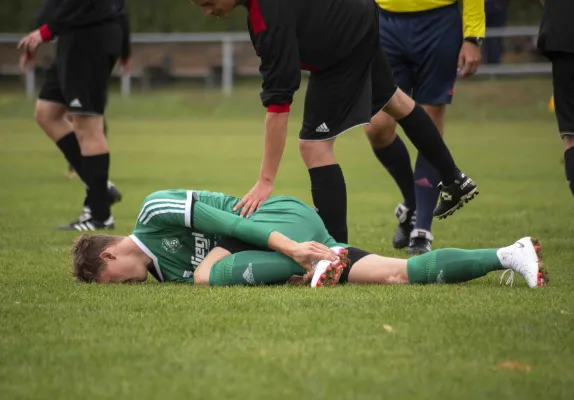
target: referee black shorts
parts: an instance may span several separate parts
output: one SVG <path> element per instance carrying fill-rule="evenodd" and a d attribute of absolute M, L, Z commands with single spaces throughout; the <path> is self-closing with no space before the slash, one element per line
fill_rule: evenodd
<path fill-rule="evenodd" d="M 106 107 L 109 80 L 113 69 L 121 52 L 122 32 L 120 25 L 116 24 L 110 24 L 76 30 L 57 38 L 55 59 L 46 72 L 46 77 L 38 96 L 40 100 L 55 102 L 65 105 L 70 113 L 99 115 L 103 115 Z"/>
<path fill-rule="evenodd" d="M 311 72 L 306 93 L 304 109 L 303 124 L 299 137 L 301 141 L 322 141 L 331 139 L 356 126 L 368 124 L 373 116 L 381 110 L 389 101 L 395 93 L 397 89 L 389 63 L 385 54 L 379 44 L 377 19 L 377 25 L 372 38 L 367 39 L 362 43 L 346 58 L 332 67 L 323 70 Z"/>
<path fill-rule="evenodd" d="M 555 111 L 560 135 L 574 135 L 574 54 L 558 52 L 548 54 L 552 64 L 553 88 Z"/>

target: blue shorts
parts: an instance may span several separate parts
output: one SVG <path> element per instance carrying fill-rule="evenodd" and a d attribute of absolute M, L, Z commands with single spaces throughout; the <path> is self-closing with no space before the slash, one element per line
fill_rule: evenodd
<path fill-rule="evenodd" d="M 463 38 L 461 13 L 458 4 L 455 4 L 427 11 L 408 13 L 393 13 L 380 9 L 379 17 L 380 44 L 386 53 L 396 82 L 403 91 L 412 96 L 414 100 L 421 104 L 432 105 L 450 104 L 452 100 L 454 87 L 457 76 L 457 64 Z"/>

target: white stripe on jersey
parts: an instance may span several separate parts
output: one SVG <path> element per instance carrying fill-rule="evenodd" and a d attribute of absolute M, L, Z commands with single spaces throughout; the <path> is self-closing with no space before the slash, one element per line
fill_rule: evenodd
<path fill-rule="evenodd" d="M 163 203 L 159 203 L 161 204 L 156 204 L 156 205 L 145 208 L 145 211 L 142 211 L 141 215 L 138 219 L 140 223 L 141 222 L 144 221 L 152 210 L 160 208 L 185 209 L 186 206 L 183 204 Z"/>
<path fill-rule="evenodd" d="M 161 282 L 163 282 L 164 278 L 160 267 L 158 259 L 149 249 L 146 245 L 141 242 L 134 234 L 128 235 L 140 249 L 147 255 L 151 258 Z"/>
<path fill-rule="evenodd" d="M 184 222 L 186 227 L 191 228 L 191 222 L 192 224 L 191 217 L 191 211 L 192 203 L 193 191 L 187 191 L 186 201 L 185 206 L 185 213 Z"/>
<path fill-rule="evenodd" d="M 145 225 L 156 215 L 167 213 L 178 214 L 185 214 L 185 210 L 171 209 L 164 209 L 156 211 L 155 211 L 150 214 L 143 222 L 143 225 Z"/>
<path fill-rule="evenodd" d="M 187 200 L 183 200 L 165 199 L 153 199 L 155 200 L 150 200 L 144 203 L 142 207 L 141 211 L 137 218 L 139 220 L 142 215 L 146 210 L 146 209 L 150 204 L 154 203 L 163 202 L 168 203 L 185 204 Z"/>

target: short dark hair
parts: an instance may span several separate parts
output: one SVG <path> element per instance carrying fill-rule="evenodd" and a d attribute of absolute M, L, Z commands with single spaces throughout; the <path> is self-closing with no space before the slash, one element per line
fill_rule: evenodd
<path fill-rule="evenodd" d="M 121 237 L 112 235 L 93 235 L 83 234 L 75 239 L 71 251 L 71 256 L 73 267 L 73 273 L 78 281 L 90 283 L 96 281 L 101 273 L 105 265 L 105 261 L 99 256 L 107 247 L 121 239 Z"/>

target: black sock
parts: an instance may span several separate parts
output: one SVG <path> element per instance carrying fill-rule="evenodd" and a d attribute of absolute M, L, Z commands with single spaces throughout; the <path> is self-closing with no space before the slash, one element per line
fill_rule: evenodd
<path fill-rule="evenodd" d="M 377 158 L 394 179 L 400 190 L 404 199 L 405 206 L 412 210 L 416 208 L 413 172 L 409 153 L 404 143 L 398 135 L 397 135 L 394 141 L 388 146 L 384 148 L 372 148 Z"/>
<path fill-rule="evenodd" d="M 86 156 L 83 157 L 83 169 L 85 176 L 85 182 L 88 187 L 87 203 L 91 210 L 92 216 L 97 221 L 103 222 L 109 218 L 110 214 L 110 200 L 108 193 L 107 185 L 110 161 L 110 155 L 107 153 L 102 155 Z"/>
<path fill-rule="evenodd" d="M 323 221 L 329 234 L 338 242 L 343 243 L 348 243 L 347 220 L 347 209 L 346 186 L 342 170 L 338 164 L 333 164 L 309 169 L 309 173 L 311 181 L 311 188 L 314 205 L 319 215 Z"/>
<path fill-rule="evenodd" d="M 567 180 L 571 191 L 574 196 L 574 147 L 571 147 L 565 151 L 564 157 L 565 163 L 565 168 Z"/>
<path fill-rule="evenodd" d="M 403 128 L 406 135 L 418 150 L 440 174 L 443 184 L 448 185 L 454 182 L 459 172 L 454 161 L 435 124 L 420 105 L 416 104 L 413 111 L 407 116 L 396 122 Z"/>
<path fill-rule="evenodd" d="M 417 213 L 416 217 L 415 228 L 431 231 L 433 219 L 433 212 L 436 206 L 439 194 L 438 185 L 440 181 L 440 177 L 438 173 L 423 156 L 419 153 L 416 161 L 414 174 L 415 178 L 415 193 L 417 205 Z"/>
<path fill-rule="evenodd" d="M 59 140 L 56 144 L 64 155 L 69 164 L 71 165 L 81 179 L 85 182 L 82 169 L 82 157 L 80 148 L 79 143 L 76 136 L 74 132 L 70 132 Z"/>

